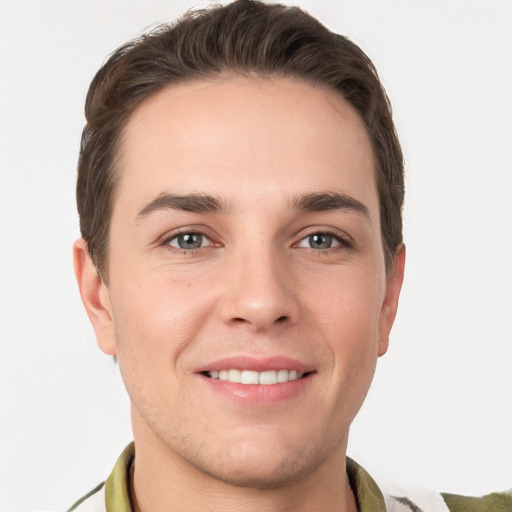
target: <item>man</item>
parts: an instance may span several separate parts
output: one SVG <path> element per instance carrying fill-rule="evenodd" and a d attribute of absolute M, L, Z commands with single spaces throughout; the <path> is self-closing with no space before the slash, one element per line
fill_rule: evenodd
<path fill-rule="evenodd" d="M 133 444 L 124 451 L 108 480 L 74 505 L 71 510 L 144 511 L 250 510 L 341 511 L 426 510 L 506 510 L 512 508 L 512 497 L 497 494 L 478 500 L 449 496 L 394 496 L 381 491 L 369 475 L 346 456 L 349 427 L 368 391 L 378 357 L 386 352 L 403 278 L 405 251 L 402 239 L 403 163 L 387 100 L 371 62 L 351 41 L 330 32 L 302 11 L 243 0 L 189 15 L 117 50 L 95 77 L 88 94 L 77 189 L 82 237 L 74 247 L 75 268 L 83 301 L 103 352 L 116 356 L 132 405 Z"/>

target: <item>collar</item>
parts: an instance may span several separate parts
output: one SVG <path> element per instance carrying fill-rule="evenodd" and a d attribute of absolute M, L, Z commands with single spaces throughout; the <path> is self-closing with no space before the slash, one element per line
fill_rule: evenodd
<path fill-rule="evenodd" d="M 347 456 L 346 461 L 347 472 L 350 485 L 355 496 L 357 505 L 359 512 L 386 512 L 385 499 L 380 489 L 369 473 L 353 460 Z"/>
<path fill-rule="evenodd" d="M 105 503 L 107 512 L 132 512 L 133 510 L 130 498 L 130 474 L 131 466 L 135 456 L 135 447 L 132 441 L 124 450 L 118 459 L 110 475 L 105 483 Z"/>

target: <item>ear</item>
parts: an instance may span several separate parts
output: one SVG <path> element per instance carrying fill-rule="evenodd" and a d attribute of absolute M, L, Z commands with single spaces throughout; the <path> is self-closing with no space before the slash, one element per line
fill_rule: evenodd
<path fill-rule="evenodd" d="M 103 280 L 99 275 L 95 266 L 90 257 L 85 240 L 80 238 L 73 244 L 73 256 L 75 273 L 79 288 L 82 301 L 95 332 L 98 345 L 103 352 L 110 355 L 116 355 L 115 334 L 112 311 L 110 300 L 109 291 Z"/>
<path fill-rule="evenodd" d="M 387 352 L 389 344 L 389 337 L 397 312 L 399 297 L 402 286 L 404 276 L 405 258 L 405 245 L 401 244 L 396 250 L 391 268 L 387 277 L 386 288 L 384 299 L 381 310 L 379 325 L 379 342 L 378 353 L 379 357 L 383 355 Z"/>

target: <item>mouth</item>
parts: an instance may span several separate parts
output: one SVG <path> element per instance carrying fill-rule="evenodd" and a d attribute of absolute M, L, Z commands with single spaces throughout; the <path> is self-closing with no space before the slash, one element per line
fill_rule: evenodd
<path fill-rule="evenodd" d="M 310 389 L 317 371 L 317 367 L 293 358 L 278 355 L 266 357 L 257 357 L 245 355 L 223 358 L 210 362 L 206 365 L 196 369 L 196 373 L 201 379 L 216 395 L 242 406 L 254 406 L 258 407 L 281 403 Z"/>
<path fill-rule="evenodd" d="M 250 385 L 270 385 L 289 382 L 299 380 L 305 378 L 313 372 L 300 372 L 297 370 L 291 370 L 285 369 L 262 371 L 260 372 L 252 370 L 242 370 L 234 368 L 232 369 L 215 370 L 200 372 L 205 376 L 209 378 L 232 383 Z"/>

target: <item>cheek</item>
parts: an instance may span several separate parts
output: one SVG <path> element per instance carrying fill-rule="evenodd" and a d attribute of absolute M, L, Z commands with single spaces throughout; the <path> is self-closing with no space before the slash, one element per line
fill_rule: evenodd
<path fill-rule="evenodd" d="M 196 283 L 171 278 L 162 273 L 155 277 L 149 273 L 126 281 L 111 292 L 111 298 L 115 329 L 118 362 L 125 386 L 134 406 L 140 411 L 144 411 L 149 415 L 153 411 L 160 411 L 164 403 L 169 411 L 175 406 L 174 401 L 184 393 L 182 386 L 185 371 L 182 354 L 194 344 L 208 316 L 205 294 L 200 293 L 199 287 Z M 169 393 L 168 389 L 174 389 L 173 393 Z"/>
<path fill-rule="evenodd" d="M 186 346 L 193 342 L 209 313 L 209 299 L 197 281 L 174 277 L 161 272 L 149 272 L 123 281 L 117 280 L 120 285 L 111 291 L 111 297 L 118 350 L 126 355 L 131 354 L 138 358 L 136 362 L 140 365 L 149 360 L 154 364 L 173 364 Z"/>
<path fill-rule="evenodd" d="M 378 355 L 379 329 L 380 312 L 382 300 L 382 290 L 373 273 L 367 273 L 361 272 L 343 276 L 331 276 L 328 288 L 316 287 L 310 298 L 310 312 L 331 354 L 334 375 L 336 379 L 345 381 L 347 385 L 360 386 L 364 393 L 373 375 Z"/>
<path fill-rule="evenodd" d="M 342 339 L 349 345 L 353 344 L 357 347 L 361 343 L 371 343 L 378 340 L 378 328 L 383 297 L 383 288 L 373 272 L 363 269 L 357 272 L 342 269 L 339 273 L 333 273 L 322 279 L 318 279 L 307 288 L 311 291 L 304 297 L 309 304 L 314 315 L 327 331 L 329 339 L 333 340 L 337 338 Z"/>
<path fill-rule="evenodd" d="M 344 307 L 344 302 L 349 301 L 348 296 L 339 300 L 339 310 L 332 313 L 334 320 L 329 323 L 329 337 L 335 365 L 335 372 L 345 379 L 366 381 L 365 375 L 370 378 L 373 374 L 378 354 L 378 344 L 379 336 L 377 308 L 369 308 L 367 303 L 360 304 L 360 308 L 352 301 Z"/>

